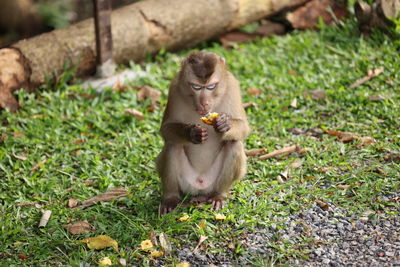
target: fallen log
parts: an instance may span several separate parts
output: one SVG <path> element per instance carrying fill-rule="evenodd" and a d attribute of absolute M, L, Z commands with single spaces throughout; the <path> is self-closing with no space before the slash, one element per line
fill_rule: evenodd
<path fill-rule="evenodd" d="M 148 54 L 154 54 L 162 48 L 173 50 L 192 46 L 227 31 L 260 19 L 303 4 L 309 0 L 162 0 L 146 0 L 116 10 L 112 12 L 111 24 L 113 37 L 113 60 L 118 64 L 141 60 Z M 5 50 L 0 50 L 0 106 L 12 110 L 17 110 L 18 104 L 12 96 L 13 91 L 20 88 L 34 88 L 45 82 L 46 77 L 54 78 L 57 73 L 61 73 L 65 64 L 68 63 L 77 67 L 76 75 L 80 77 L 94 73 L 96 65 L 95 33 L 93 19 L 89 19 L 66 28 L 57 30 L 15 43 Z M 18 79 L 19 83 L 15 86 L 14 79 L 5 78 L 12 74 L 26 79 Z"/>

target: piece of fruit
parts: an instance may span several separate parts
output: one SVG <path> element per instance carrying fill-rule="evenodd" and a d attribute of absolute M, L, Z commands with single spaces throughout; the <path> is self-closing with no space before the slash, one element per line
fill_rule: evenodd
<path fill-rule="evenodd" d="M 217 118 L 219 114 L 215 112 L 210 112 L 212 113 L 208 113 L 207 116 L 199 118 L 201 119 L 199 120 L 202 120 L 205 124 L 212 125 L 215 123 L 215 119 Z"/>

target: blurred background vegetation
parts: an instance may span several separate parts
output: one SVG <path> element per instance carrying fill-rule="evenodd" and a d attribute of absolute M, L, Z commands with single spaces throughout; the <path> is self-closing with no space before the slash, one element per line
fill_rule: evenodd
<path fill-rule="evenodd" d="M 89 0 L 4 0 L 0 2 L 0 48 L 8 45 L 13 42 L 23 38 L 27 38 L 37 34 L 65 27 L 69 25 L 93 16 L 93 1 Z M 112 0 L 113 9 L 139 1 L 137 0 Z"/>

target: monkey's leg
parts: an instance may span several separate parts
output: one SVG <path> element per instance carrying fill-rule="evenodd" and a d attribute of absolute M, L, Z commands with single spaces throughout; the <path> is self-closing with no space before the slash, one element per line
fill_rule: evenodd
<path fill-rule="evenodd" d="M 195 173 L 188 159 L 183 146 L 181 145 L 166 145 L 157 159 L 157 166 L 162 182 L 162 201 L 160 211 L 161 214 L 165 214 L 170 212 L 182 201 L 180 196 L 181 192 L 190 192 L 190 181 L 194 180 L 198 174 Z"/>
<path fill-rule="evenodd" d="M 167 144 L 159 155 L 157 159 L 157 168 L 162 184 L 162 198 L 160 208 L 160 213 L 163 215 L 172 211 L 181 201 L 179 185 L 178 179 L 179 171 L 179 164 L 176 160 L 176 155 L 178 150 L 177 146 L 170 145 L 169 147 Z"/>
<path fill-rule="evenodd" d="M 230 188 L 235 181 L 241 179 L 245 175 L 246 171 L 246 157 L 243 144 L 241 141 L 228 141 L 226 143 L 218 156 L 222 155 L 223 163 L 218 176 L 216 183 L 215 189 L 209 200 L 212 205 L 212 210 L 218 210 L 222 208 Z"/>

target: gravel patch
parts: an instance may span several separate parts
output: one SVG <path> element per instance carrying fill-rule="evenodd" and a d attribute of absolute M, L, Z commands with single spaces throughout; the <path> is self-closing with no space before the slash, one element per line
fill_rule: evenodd
<path fill-rule="evenodd" d="M 203 251 L 199 250 L 194 252 L 192 250 L 195 244 L 187 244 L 177 251 L 177 256 L 183 261 L 189 262 L 194 266 L 205 266 L 211 264 L 222 266 L 250 265 L 255 257 L 267 257 L 276 253 L 275 249 L 270 244 L 275 241 L 282 241 L 301 246 L 301 250 L 306 250 L 310 251 L 308 260 L 294 260 L 290 265 L 308 266 L 400 266 L 400 215 L 390 217 L 368 211 L 358 218 L 342 208 L 329 205 L 329 209 L 325 210 L 316 204 L 301 213 L 286 217 L 284 222 L 271 225 L 271 227 L 259 229 L 254 232 L 243 234 L 242 244 L 246 248 L 246 252 L 236 256 L 232 249 L 227 248 L 218 254 L 211 253 L 209 249 Z M 311 244 L 304 242 L 304 238 L 312 240 Z"/>

